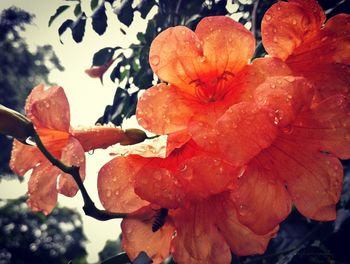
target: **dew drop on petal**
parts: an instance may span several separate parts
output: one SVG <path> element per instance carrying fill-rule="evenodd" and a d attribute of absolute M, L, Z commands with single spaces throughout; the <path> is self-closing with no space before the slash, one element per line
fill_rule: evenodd
<path fill-rule="evenodd" d="M 150 58 L 150 62 L 153 66 L 157 66 L 159 64 L 160 60 L 159 56 L 157 55 L 152 56 Z"/>
<path fill-rule="evenodd" d="M 269 15 L 265 15 L 265 19 L 266 21 L 270 21 L 272 17 Z"/>
<path fill-rule="evenodd" d="M 206 58 L 204 56 L 200 58 L 200 62 L 205 62 Z"/>

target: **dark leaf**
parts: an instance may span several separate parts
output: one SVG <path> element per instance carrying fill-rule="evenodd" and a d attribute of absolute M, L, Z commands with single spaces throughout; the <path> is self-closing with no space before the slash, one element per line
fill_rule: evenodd
<path fill-rule="evenodd" d="M 100 66 L 104 65 L 111 60 L 114 54 L 116 49 L 111 47 L 107 47 L 105 48 L 104 48 L 95 53 L 93 57 L 93 66 Z"/>
<path fill-rule="evenodd" d="M 145 43 L 145 36 L 142 32 L 138 32 L 140 33 L 137 33 L 137 38 L 141 43 Z"/>
<path fill-rule="evenodd" d="M 59 28 L 58 31 L 60 39 L 60 41 L 63 45 L 63 43 L 61 39 L 61 35 L 68 29 L 66 28 L 71 28 L 72 24 L 73 24 L 73 20 L 69 19 L 64 22 L 62 24 Z"/>
<path fill-rule="evenodd" d="M 82 13 L 81 4 L 80 3 L 76 5 L 74 11 L 74 15 L 77 17 Z"/>
<path fill-rule="evenodd" d="M 108 259 L 100 263 L 103 264 L 127 264 L 131 263 L 131 262 L 126 253 L 123 253 L 119 254 Z"/>
<path fill-rule="evenodd" d="M 111 4 L 112 6 L 114 2 L 114 1 L 115 0 L 104 0 L 107 2 Z"/>
<path fill-rule="evenodd" d="M 143 251 L 142 250 L 133 262 L 133 264 L 151 264 L 152 262 L 152 261 L 147 254 Z"/>
<path fill-rule="evenodd" d="M 91 0 L 90 4 L 91 10 L 93 10 L 97 7 L 98 3 L 98 0 Z"/>
<path fill-rule="evenodd" d="M 122 1 L 120 8 L 116 9 L 115 12 L 116 13 L 119 20 L 121 22 L 127 26 L 130 26 L 131 22 L 132 24 L 134 13 L 134 9 L 133 11 L 132 5 L 133 1 L 131 0 L 126 0 Z"/>
<path fill-rule="evenodd" d="M 147 15 L 152 8 L 156 3 L 156 1 L 154 0 L 144 0 L 139 3 L 139 5 L 135 8 L 141 13 L 141 17 L 144 19 L 145 19 Z"/>
<path fill-rule="evenodd" d="M 105 32 L 107 25 L 107 17 L 105 11 L 105 7 L 102 3 L 94 12 L 92 18 L 92 26 L 95 32 L 101 35 Z"/>
<path fill-rule="evenodd" d="M 71 27 L 72 31 L 72 36 L 74 40 L 74 41 L 78 43 L 82 41 L 85 32 L 86 18 L 85 13 L 82 13 L 80 17 L 73 23 Z"/>
<path fill-rule="evenodd" d="M 62 5 L 64 6 L 59 6 L 61 7 L 57 8 L 56 13 L 52 16 L 50 18 L 48 24 L 48 26 L 52 26 L 51 25 L 56 18 L 62 13 L 70 7 L 71 6 L 66 5 Z"/>

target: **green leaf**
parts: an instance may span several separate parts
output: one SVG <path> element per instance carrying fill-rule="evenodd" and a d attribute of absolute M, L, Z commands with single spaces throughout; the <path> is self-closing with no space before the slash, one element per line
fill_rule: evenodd
<path fill-rule="evenodd" d="M 107 17 L 105 11 L 105 7 L 104 5 L 100 5 L 94 12 L 92 18 L 92 26 L 95 32 L 101 35 L 105 32 L 107 25 Z"/>
<path fill-rule="evenodd" d="M 97 0 L 91 0 L 90 5 L 92 12 L 97 6 L 99 1 Z"/>
<path fill-rule="evenodd" d="M 73 24 L 73 20 L 69 19 L 64 22 L 62 24 L 59 28 L 58 31 L 60 39 L 60 41 L 63 45 L 63 43 L 61 39 L 61 35 L 68 29 L 66 28 L 71 28 L 72 24 Z"/>
<path fill-rule="evenodd" d="M 54 20 L 62 13 L 70 7 L 69 5 L 62 5 L 64 6 L 60 6 L 59 9 L 58 7 L 54 15 L 50 17 L 48 24 L 49 28 L 50 27 Z"/>
<path fill-rule="evenodd" d="M 80 3 L 76 5 L 74 11 L 74 15 L 77 17 L 82 13 L 81 4 Z"/>
<path fill-rule="evenodd" d="M 126 69 L 122 72 L 121 72 L 119 80 L 119 82 L 122 82 L 128 74 L 129 72 L 130 71 Z"/>
<path fill-rule="evenodd" d="M 95 53 L 93 57 L 93 66 L 101 66 L 105 64 L 111 60 L 114 54 L 116 49 L 111 47 L 107 47 L 105 48 L 104 48 Z"/>

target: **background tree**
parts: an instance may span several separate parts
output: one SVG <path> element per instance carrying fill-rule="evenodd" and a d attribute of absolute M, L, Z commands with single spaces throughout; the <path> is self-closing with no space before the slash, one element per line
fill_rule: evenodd
<path fill-rule="evenodd" d="M 82 223 L 80 215 L 73 210 L 63 207 L 56 207 L 52 213 L 48 216 L 38 213 L 32 213 L 26 204 L 26 196 L 15 200 L 1 200 L 0 213 L 0 263 L 13 263 L 17 264 L 40 263 L 65 264 L 72 259 L 74 264 L 79 264 L 86 263 L 86 252 L 85 247 L 86 239 L 83 232 Z"/>
<path fill-rule="evenodd" d="M 15 7 L 12 7 L 4 10 L 0 14 L 0 88 L 0 104 L 18 111 L 23 112 L 25 100 L 32 88 L 39 83 L 49 83 L 48 75 L 52 67 L 61 71 L 64 70 L 50 45 L 40 46 L 32 53 L 19 33 L 24 30 L 26 25 L 31 24 L 34 16 L 25 11 Z M 3 135 L 0 135 L 0 145 L 2 150 L 0 153 L 0 178 L 11 172 L 8 166 L 11 151 L 12 141 Z"/>

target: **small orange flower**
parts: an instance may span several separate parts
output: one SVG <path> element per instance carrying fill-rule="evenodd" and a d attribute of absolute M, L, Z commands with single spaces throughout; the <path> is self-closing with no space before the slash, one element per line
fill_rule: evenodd
<path fill-rule="evenodd" d="M 37 132 L 46 148 L 57 158 L 68 165 L 72 165 L 79 166 L 82 179 L 85 179 L 85 156 L 83 152 L 98 148 L 105 148 L 126 139 L 123 131 L 117 128 L 112 128 L 99 126 L 86 129 L 74 129 L 70 127 L 70 113 L 68 101 L 62 87 L 54 86 L 56 87 L 45 88 L 44 85 L 39 85 L 33 89 L 27 100 L 25 109 L 28 117 L 33 123 Z M 71 175 L 63 173 L 46 159 L 37 147 L 25 145 L 15 140 L 13 146 L 12 154 L 10 164 L 11 169 L 17 174 L 23 176 L 28 170 L 33 169 L 28 187 L 28 205 L 35 211 L 41 211 L 47 214 L 51 212 L 57 202 L 57 194 L 60 193 L 66 196 L 72 197 L 77 193 L 78 188 Z"/>
<path fill-rule="evenodd" d="M 315 79 L 319 69 L 327 73 L 329 77 L 336 68 L 348 67 L 348 43 L 350 35 L 348 29 L 338 34 L 339 27 L 328 25 L 321 29 L 325 15 L 314 0 L 296 1 L 280 2 L 269 9 L 264 18 L 262 34 L 266 49 L 273 56 L 256 59 L 249 65 L 249 60 L 254 52 L 255 42 L 252 34 L 241 25 L 226 17 L 205 17 L 198 25 L 195 32 L 181 26 L 170 28 L 159 34 L 153 42 L 150 51 L 150 64 L 155 73 L 165 82 L 150 88 L 140 98 L 137 109 L 137 117 L 140 124 L 152 133 L 168 135 L 167 154 L 165 158 L 146 158 L 135 155 L 115 158 L 101 169 L 98 180 L 99 196 L 105 208 L 112 211 L 125 211 L 133 214 L 122 222 L 123 246 L 132 260 L 144 250 L 156 263 L 160 263 L 171 251 L 177 263 L 231 263 L 231 251 L 239 255 L 263 253 L 269 240 L 277 232 L 279 223 L 287 217 L 293 203 L 304 216 L 319 220 L 331 220 L 335 218 L 335 205 L 339 199 L 343 176 L 342 167 L 338 158 L 350 158 L 349 83 L 346 77 L 335 76 L 336 88 L 329 92 L 326 86 L 318 87 L 320 78 Z M 340 48 L 344 53 L 336 51 L 319 61 L 310 62 L 315 53 L 313 49 L 309 50 L 314 40 L 331 33 L 340 37 Z M 157 220 L 159 208 L 169 209 L 164 226 L 153 234 L 152 227 Z M 349 16 L 342 15 L 334 20 L 348 21 Z M 295 14 L 286 16 L 289 6 Z M 291 32 L 288 25 L 295 26 Z"/>

